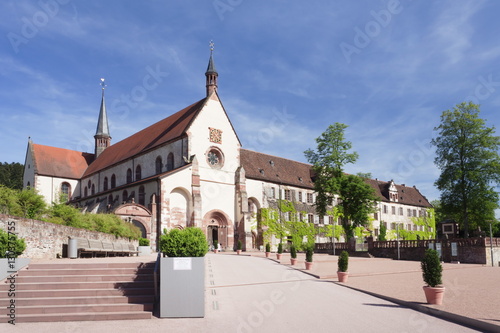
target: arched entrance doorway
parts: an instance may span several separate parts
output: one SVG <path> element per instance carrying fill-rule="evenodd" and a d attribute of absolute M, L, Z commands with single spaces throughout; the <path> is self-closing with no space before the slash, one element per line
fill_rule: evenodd
<path fill-rule="evenodd" d="M 114 214 L 138 227 L 141 232 L 141 237 L 145 238 L 150 239 L 152 245 L 156 245 L 156 234 L 152 227 L 152 215 L 150 211 L 145 207 L 141 205 L 133 203 L 127 203 L 122 205 L 115 209 Z"/>
<path fill-rule="evenodd" d="M 203 219 L 203 228 L 206 233 L 207 239 L 210 246 L 213 246 L 215 240 L 220 244 L 222 249 L 232 249 L 234 245 L 233 228 L 227 215 L 221 211 L 216 210 L 208 212 Z"/>

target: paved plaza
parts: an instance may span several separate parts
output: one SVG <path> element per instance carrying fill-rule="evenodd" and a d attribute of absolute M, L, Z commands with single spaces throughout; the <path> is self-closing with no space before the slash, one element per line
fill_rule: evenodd
<path fill-rule="evenodd" d="M 444 264 L 444 283 L 447 288 L 443 306 L 426 305 L 419 262 L 399 261 L 374 258 L 350 258 L 349 265 L 350 277 L 346 284 L 338 284 L 336 276 L 337 256 L 314 254 L 314 266 L 311 271 L 303 272 L 304 258 L 299 253 L 299 264 L 291 268 L 288 254 L 284 254 L 280 264 L 276 259 L 276 253 L 266 260 L 263 253 L 251 253 L 239 255 L 231 253 L 210 254 L 206 255 L 206 317 L 196 319 L 162 319 L 119 321 L 40 323 L 25 323 L 14 326 L 4 323 L 0 324 L 0 332 L 71 332 L 75 333 L 92 332 L 220 332 L 442 332 L 472 332 L 474 327 L 479 331 L 500 331 L 500 300 L 496 287 L 500 281 L 500 269 L 478 265 Z M 156 258 L 152 257 L 74 259 L 118 262 L 123 261 L 151 261 Z M 440 317 L 470 326 L 469 328 L 444 320 Z M 429 317 L 426 312 L 437 314 Z M 367 293 L 377 294 L 377 298 Z M 58 262 L 71 259 L 59 259 Z"/>

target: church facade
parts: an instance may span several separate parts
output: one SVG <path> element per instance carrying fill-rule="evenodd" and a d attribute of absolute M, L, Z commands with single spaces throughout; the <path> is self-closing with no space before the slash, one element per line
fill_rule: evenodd
<path fill-rule="evenodd" d="M 202 228 L 210 244 L 216 239 L 223 248 L 233 249 L 239 239 L 246 250 L 258 249 L 262 244 L 262 229 L 257 221 L 260 209 L 276 207 L 279 199 L 293 202 L 300 214 L 298 220 L 319 225 L 335 223 L 330 217 L 319 217 L 314 210 L 315 195 L 311 175 L 311 165 L 244 149 L 221 102 L 217 90 L 218 76 L 211 53 L 206 74 L 206 97 L 119 142 L 111 144 L 103 85 L 101 105 L 96 132 L 94 154 L 36 144 L 29 139 L 25 163 L 24 186 L 36 189 L 49 203 L 57 201 L 61 194 L 65 194 L 70 203 L 89 213 L 106 212 L 115 214 L 139 227 L 144 237 L 150 239 L 154 247 L 164 229 L 194 226 Z M 423 226 L 413 223 L 415 217 L 426 217 L 431 204 L 416 188 L 375 180 L 367 180 L 379 196 L 379 210 L 373 217 L 373 232 L 376 237 L 383 223 L 390 231 L 397 224 L 408 230 L 418 230 Z"/>

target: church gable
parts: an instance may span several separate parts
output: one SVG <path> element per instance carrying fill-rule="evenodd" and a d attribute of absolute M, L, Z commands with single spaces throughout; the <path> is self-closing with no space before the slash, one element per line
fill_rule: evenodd
<path fill-rule="evenodd" d="M 239 165 L 239 149 L 241 146 L 239 139 L 226 113 L 222 104 L 214 93 L 207 100 L 204 106 L 197 115 L 186 131 L 189 138 L 189 156 L 196 155 L 200 164 L 201 168 L 223 169 L 234 172 Z"/>
<path fill-rule="evenodd" d="M 33 162 L 36 174 L 40 175 L 63 178 L 75 179 L 79 179 L 83 174 L 93 159 L 93 154 L 53 147 L 36 144 L 32 144 L 32 154 Z"/>

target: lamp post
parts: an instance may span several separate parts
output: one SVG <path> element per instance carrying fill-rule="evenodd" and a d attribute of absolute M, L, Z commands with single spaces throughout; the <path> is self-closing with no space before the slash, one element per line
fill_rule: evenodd
<path fill-rule="evenodd" d="M 397 250 L 398 260 L 400 260 L 400 251 L 399 234 L 399 222 L 396 223 L 397 237 Z"/>
<path fill-rule="evenodd" d="M 490 221 L 490 249 L 491 259 L 491 263 L 492 267 L 494 267 L 494 263 L 493 256 L 494 256 L 493 251 L 493 247 L 492 230 L 492 221 Z"/>

